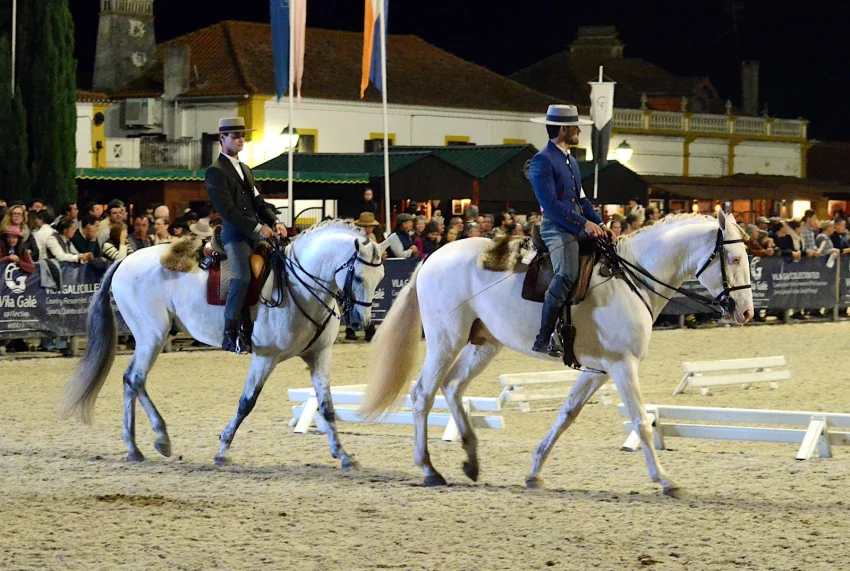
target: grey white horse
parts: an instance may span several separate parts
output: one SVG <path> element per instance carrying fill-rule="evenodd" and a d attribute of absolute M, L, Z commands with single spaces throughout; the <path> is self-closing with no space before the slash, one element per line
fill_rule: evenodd
<path fill-rule="evenodd" d="M 372 297 L 385 272 L 381 258 L 385 246 L 369 241 L 358 227 L 343 221 L 328 221 L 310 228 L 293 240 L 285 249 L 285 279 L 281 288 L 274 288 L 271 275 L 263 288 L 263 298 L 281 303 L 258 304 L 251 310 L 254 319 L 252 360 L 237 411 L 221 435 L 216 464 L 230 463 L 229 450 L 237 429 L 255 406 L 263 385 L 279 362 L 298 356 L 308 364 L 321 415 L 328 423 L 327 435 L 333 457 L 341 460 L 343 469 L 355 465 L 338 440 L 330 389 L 331 347 L 337 336 L 341 318 L 356 331 L 370 324 Z M 207 273 L 197 268 L 186 274 L 165 269 L 159 261 L 169 245 L 141 249 L 108 269 L 89 306 L 87 350 L 66 387 L 63 410 L 67 415 L 78 411 L 84 422 L 91 422 L 97 396 L 112 366 L 116 352 L 117 322 L 109 300 L 110 288 L 120 313 L 135 338 L 135 352 L 124 376 L 124 440 L 128 448 L 127 461 L 140 461 L 145 458 L 135 442 L 135 403 L 138 398 L 157 436 L 154 446 L 163 456 L 171 456 L 171 444 L 164 421 L 145 389 L 146 378 L 167 340 L 173 323 L 199 341 L 214 346 L 220 346 L 225 308 L 206 303 Z"/>

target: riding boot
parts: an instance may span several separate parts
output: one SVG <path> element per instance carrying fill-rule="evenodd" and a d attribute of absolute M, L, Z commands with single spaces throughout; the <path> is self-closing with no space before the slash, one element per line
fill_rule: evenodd
<path fill-rule="evenodd" d="M 552 344 L 552 335 L 561 312 L 561 305 L 555 298 L 550 295 L 546 295 L 542 315 L 540 330 L 533 345 L 532 350 L 536 352 L 547 353 L 551 355 L 560 357 L 562 355 L 557 354 L 557 350 Z"/>
<path fill-rule="evenodd" d="M 355 332 L 354 329 L 350 328 L 351 327 L 346 327 L 345 330 L 345 339 L 353 341 L 358 339 Z"/>
<path fill-rule="evenodd" d="M 239 320 L 230 319 L 226 319 L 223 338 L 222 349 L 229 352 L 239 353 L 237 339 L 239 324 Z"/>
<path fill-rule="evenodd" d="M 252 342 L 253 324 L 249 308 L 247 307 L 243 309 L 242 316 L 238 330 L 237 341 L 238 354 L 247 354 L 252 352 Z"/>
<path fill-rule="evenodd" d="M 369 342 L 371 341 L 375 334 L 376 330 L 374 323 L 370 323 L 370 325 L 365 328 L 365 339 L 368 343 Z"/>

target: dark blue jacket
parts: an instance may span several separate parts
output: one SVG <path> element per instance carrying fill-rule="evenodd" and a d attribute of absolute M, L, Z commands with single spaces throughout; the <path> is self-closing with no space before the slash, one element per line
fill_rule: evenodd
<path fill-rule="evenodd" d="M 602 222 L 589 199 L 584 195 L 578 163 L 572 155 L 567 156 L 550 140 L 546 147 L 533 157 L 529 170 L 529 176 L 534 192 L 546 218 L 558 224 L 571 234 L 579 235 L 588 219 L 598 224 Z M 576 212 L 576 204 L 580 205 L 583 215 Z"/>

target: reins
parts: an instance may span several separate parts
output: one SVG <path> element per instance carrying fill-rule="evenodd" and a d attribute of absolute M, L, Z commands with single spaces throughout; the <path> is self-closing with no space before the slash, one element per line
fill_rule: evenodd
<path fill-rule="evenodd" d="M 294 242 L 287 243 L 273 236 L 273 254 L 272 261 L 275 284 L 273 288 L 277 293 L 277 299 L 266 299 L 261 296 L 261 302 L 266 306 L 272 308 L 282 307 L 284 300 L 284 288 L 297 308 L 316 328 L 316 332 L 304 350 L 309 349 L 325 330 L 331 318 L 335 317 L 341 320 L 357 306 L 370 307 L 372 303 L 356 299 L 353 289 L 354 279 L 359 279 L 354 272 L 355 264 L 359 262 L 370 267 L 379 267 L 383 262 L 373 263 L 360 257 L 357 237 L 354 241 L 354 252 L 350 258 L 333 272 L 334 278 L 340 271 L 347 270 L 345 281 L 342 291 L 335 291 L 320 278 L 307 271 L 297 258 L 294 248 Z M 321 304 L 328 314 L 321 323 L 309 314 L 295 296 L 290 274 Z M 325 302 L 328 295 L 334 299 L 333 306 Z M 306 279 L 313 281 L 311 285 Z M 285 251 L 289 247 L 289 254 Z"/>

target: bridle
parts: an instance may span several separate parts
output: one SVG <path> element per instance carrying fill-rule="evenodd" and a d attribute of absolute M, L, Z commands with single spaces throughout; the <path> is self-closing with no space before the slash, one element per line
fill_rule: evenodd
<path fill-rule="evenodd" d="M 625 280 L 634 293 L 638 295 L 652 316 L 652 310 L 646 299 L 640 295 L 635 285 L 629 280 L 629 276 L 642 285 L 649 291 L 674 303 L 680 303 L 671 297 L 668 297 L 657 291 L 641 277 L 638 273 L 664 287 L 672 290 L 702 306 L 712 312 L 724 317 L 733 313 L 738 305 L 731 296 L 732 292 L 745 289 L 751 289 L 751 285 L 730 286 L 727 276 L 726 265 L 723 261 L 726 252 L 725 245 L 739 243 L 743 243 L 744 239 L 724 240 L 722 230 L 718 228 L 715 247 L 707 260 L 696 273 L 697 279 L 718 257 L 720 261 L 723 290 L 716 297 L 712 298 L 681 288 L 674 287 L 661 281 L 645 270 L 623 258 L 616 252 L 614 243 L 606 238 L 598 238 L 599 244 L 604 256 L 615 273 L 619 273 Z"/>
<path fill-rule="evenodd" d="M 268 307 L 281 307 L 284 302 L 284 287 L 298 309 L 318 330 L 304 350 L 308 349 L 320 336 L 333 316 L 342 320 L 357 306 L 370 307 L 373 302 L 357 300 L 353 289 L 353 283 L 358 278 L 355 274 L 355 266 L 358 262 L 370 267 L 381 267 L 382 261 L 376 263 L 365 260 L 360 255 L 358 239 L 354 238 L 354 251 L 350 258 L 334 271 L 333 277 L 328 284 L 305 269 L 298 260 L 294 248 L 294 242 L 289 245 L 288 255 L 284 245 L 278 239 L 274 238 L 274 255 L 272 259 L 275 277 L 275 290 L 277 295 L 272 294 L 272 299 L 261 299 L 262 303 Z M 290 276 L 292 276 L 324 307 L 328 314 L 325 320 L 320 322 L 311 317 L 295 296 Z M 341 290 L 332 287 L 336 282 L 336 276 L 342 271 L 346 271 L 344 284 Z M 329 294 L 336 302 L 332 304 L 326 303 L 324 294 Z M 362 245 L 368 245 L 368 241 Z"/>
<path fill-rule="evenodd" d="M 731 296 L 732 292 L 745 289 L 751 289 L 751 284 L 730 287 L 727 276 L 726 265 L 723 261 L 725 257 L 725 249 L 723 245 L 739 243 L 743 243 L 744 239 L 728 240 L 724 240 L 722 231 L 718 228 L 715 248 L 703 266 L 696 272 L 695 277 L 698 278 L 711 264 L 719 255 L 723 290 L 713 300 L 726 314 L 730 314 L 734 312 L 737 306 L 735 300 Z"/>

